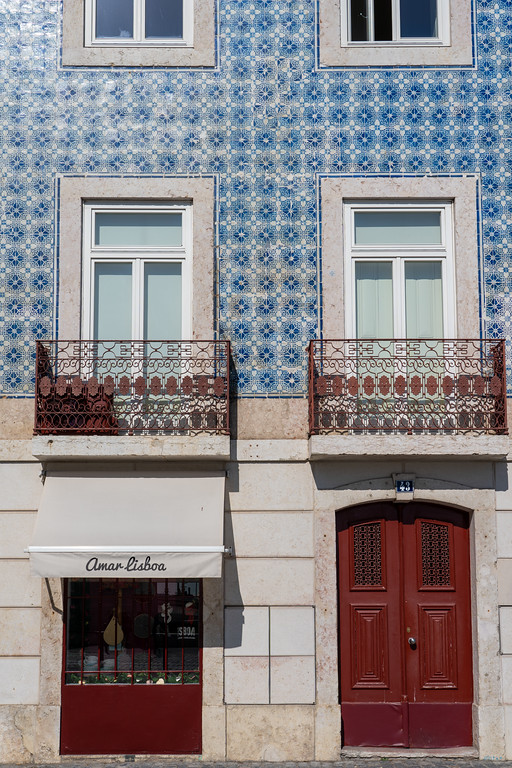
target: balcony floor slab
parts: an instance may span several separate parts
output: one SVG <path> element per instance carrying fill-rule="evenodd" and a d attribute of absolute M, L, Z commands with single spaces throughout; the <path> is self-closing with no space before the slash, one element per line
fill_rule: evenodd
<path fill-rule="evenodd" d="M 32 438 L 32 455 L 43 462 L 51 461 L 88 460 L 170 460 L 205 460 L 228 461 L 230 457 L 230 435 L 197 435 L 193 436 L 175 435 L 108 436 L 48 435 Z"/>
<path fill-rule="evenodd" d="M 510 439 L 508 435 L 474 435 L 468 434 L 446 435 L 415 435 L 345 434 L 331 435 L 315 435 L 309 438 L 309 455 L 311 460 L 338 460 L 360 458 L 385 459 L 390 457 L 395 458 L 405 458 L 458 459 L 469 458 L 479 460 L 500 460 L 506 457 L 510 446 Z"/>

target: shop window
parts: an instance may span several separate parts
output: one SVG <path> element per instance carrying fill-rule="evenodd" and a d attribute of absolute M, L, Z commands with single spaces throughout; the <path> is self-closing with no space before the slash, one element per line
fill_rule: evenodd
<path fill-rule="evenodd" d="M 66 685 L 137 685 L 141 684 L 180 685 L 199 685 L 201 681 L 201 582 L 197 580 L 149 580 L 69 579 L 67 583 L 65 659 L 64 681 Z"/>
<path fill-rule="evenodd" d="M 62 61 L 64 65 L 77 66 L 113 66 L 136 67 L 151 66 L 174 67 L 213 67 L 215 63 L 215 28 L 216 0 L 84 0 L 63 0 L 63 36 Z"/>

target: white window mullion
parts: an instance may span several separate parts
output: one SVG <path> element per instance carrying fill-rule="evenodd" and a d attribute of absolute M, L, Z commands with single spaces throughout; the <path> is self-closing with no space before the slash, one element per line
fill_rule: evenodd
<path fill-rule="evenodd" d="M 392 0 L 392 37 L 393 41 L 401 41 L 400 22 L 400 0 Z"/>
<path fill-rule="evenodd" d="M 374 26 L 374 0 L 366 0 L 367 4 L 368 24 L 368 41 L 373 42 L 375 37 Z"/>
<path fill-rule="evenodd" d="M 405 281 L 404 258 L 395 258 L 393 261 L 393 295 L 394 317 L 394 338 L 403 339 L 406 337 L 406 310 L 404 296 L 405 298 Z"/>
<path fill-rule="evenodd" d="M 134 36 L 136 41 L 140 43 L 145 40 L 145 0 L 134 0 L 135 5 L 134 9 L 135 29 Z"/>
<path fill-rule="evenodd" d="M 143 278 L 144 264 L 144 259 L 135 259 L 133 262 L 133 272 L 134 276 L 133 285 L 133 307 L 134 307 L 132 323 L 132 338 L 135 340 L 142 340 L 144 336 L 143 330 L 144 316 L 144 282 Z"/>

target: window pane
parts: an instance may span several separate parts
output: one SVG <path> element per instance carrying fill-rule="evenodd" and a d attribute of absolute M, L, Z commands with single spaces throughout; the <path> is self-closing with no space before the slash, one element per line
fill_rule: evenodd
<path fill-rule="evenodd" d="M 365 339 L 393 338 L 393 303 L 392 262 L 356 262 L 355 267 L 356 293 L 356 330 L 357 338 Z"/>
<path fill-rule="evenodd" d="M 133 38 L 133 0 L 96 0 L 96 38 Z"/>
<path fill-rule="evenodd" d="M 400 0 L 400 33 L 402 38 L 434 38 L 438 37 L 437 9 L 437 4 L 436 0 Z"/>
<path fill-rule="evenodd" d="M 200 684 L 199 660 L 201 595 L 199 582 L 195 582 L 194 594 L 188 594 L 184 589 L 184 580 L 111 580 L 83 579 L 83 588 L 78 580 L 68 581 L 68 598 L 66 606 L 67 645 L 66 646 L 66 684 L 81 684 L 134 685 L 150 683 L 173 684 Z"/>
<path fill-rule="evenodd" d="M 392 17 L 391 0 L 374 0 L 374 41 L 391 41 L 393 36 L 392 33 Z"/>
<path fill-rule="evenodd" d="M 146 0 L 145 5 L 145 38 L 183 38 L 183 0 Z"/>
<path fill-rule="evenodd" d="M 369 41 L 368 17 L 367 0 L 351 0 L 351 16 L 350 20 L 351 32 L 351 41 Z"/>
<path fill-rule="evenodd" d="M 164 213 L 120 212 L 104 213 L 96 212 L 95 217 L 95 245 L 108 247 L 113 246 L 146 247 L 170 247 L 182 245 L 182 213 Z"/>
<path fill-rule="evenodd" d="M 441 215 L 439 211 L 369 211 L 355 213 L 355 245 L 441 245 Z"/>
<path fill-rule="evenodd" d="M 405 262 L 406 320 L 406 332 L 407 338 L 436 339 L 442 339 L 444 334 L 443 329 L 443 303 L 442 280 L 442 267 L 440 262 Z"/>
<path fill-rule="evenodd" d="M 95 299 L 94 304 L 94 338 L 102 340 L 132 339 L 132 265 L 128 263 L 96 263 L 94 278 Z"/>
<path fill-rule="evenodd" d="M 182 286 L 181 263 L 146 263 L 144 277 L 144 298 L 145 302 L 144 323 L 144 338 L 151 340 L 181 340 L 182 332 L 181 322 L 182 314 Z"/>

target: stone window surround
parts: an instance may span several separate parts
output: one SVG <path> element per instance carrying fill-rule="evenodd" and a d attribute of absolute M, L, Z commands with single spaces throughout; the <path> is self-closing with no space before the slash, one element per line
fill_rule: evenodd
<path fill-rule="evenodd" d="M 194 0 L 193 46 L 189 47 L 156 46 L 147 47 L 139 46 L 104 46 L 85 47 L 84 4 L 83 0 L 63 0 L 62 65 L 67 66 L 91 66 L 108 67 L 112 66 L 131 67 L 214 67 L 216 59 L 215 46 L 216 0 Z"/>
<path fill-rule="evenodd" d="M 401 43 L 389 44 L 380 44 L 373 42 L 354 45 L 342 43 L 342 14 L 345 10 L 345 4 L 350 0 L 319 0 L 319 21 L 320 67 L 356 67 L 395 66 L 469 66 L 473 65 L 472 45 L 471 0 L 443 0 L 450 3 L 450 45 L 419 44 L 415 45 Z"/>
<path fill-rule="evenodd" d="M 344 201 L 430 201 L 444 200 L 453 202 L 453 215 L 456 315 L 456 337 L 461 338 L 480 338 L 479 309 L 477 215 L 477 200 L 476 177 L 369 177 L 365 178 L 321 177 L 322 243 L 323 337 L 327 339 L 345 339 L 344 278 L 344 262 L 342 230 L 342 211 Z"/>
<path fill-rule="evenodd" d="M 84 201 L 127 202 L 131 203 L 156 201 L 163 202 L 190 202 L 193 208 L 192 261 L 192 338 L 210 340 L 214 338 L 214 182 L 212 178 L 156 178 L 61 177 L 59 214 L 60 220 L 59 285 L 59 338 L 64 339 L 81 339 L 82 235 L 82 211 Z"/>

